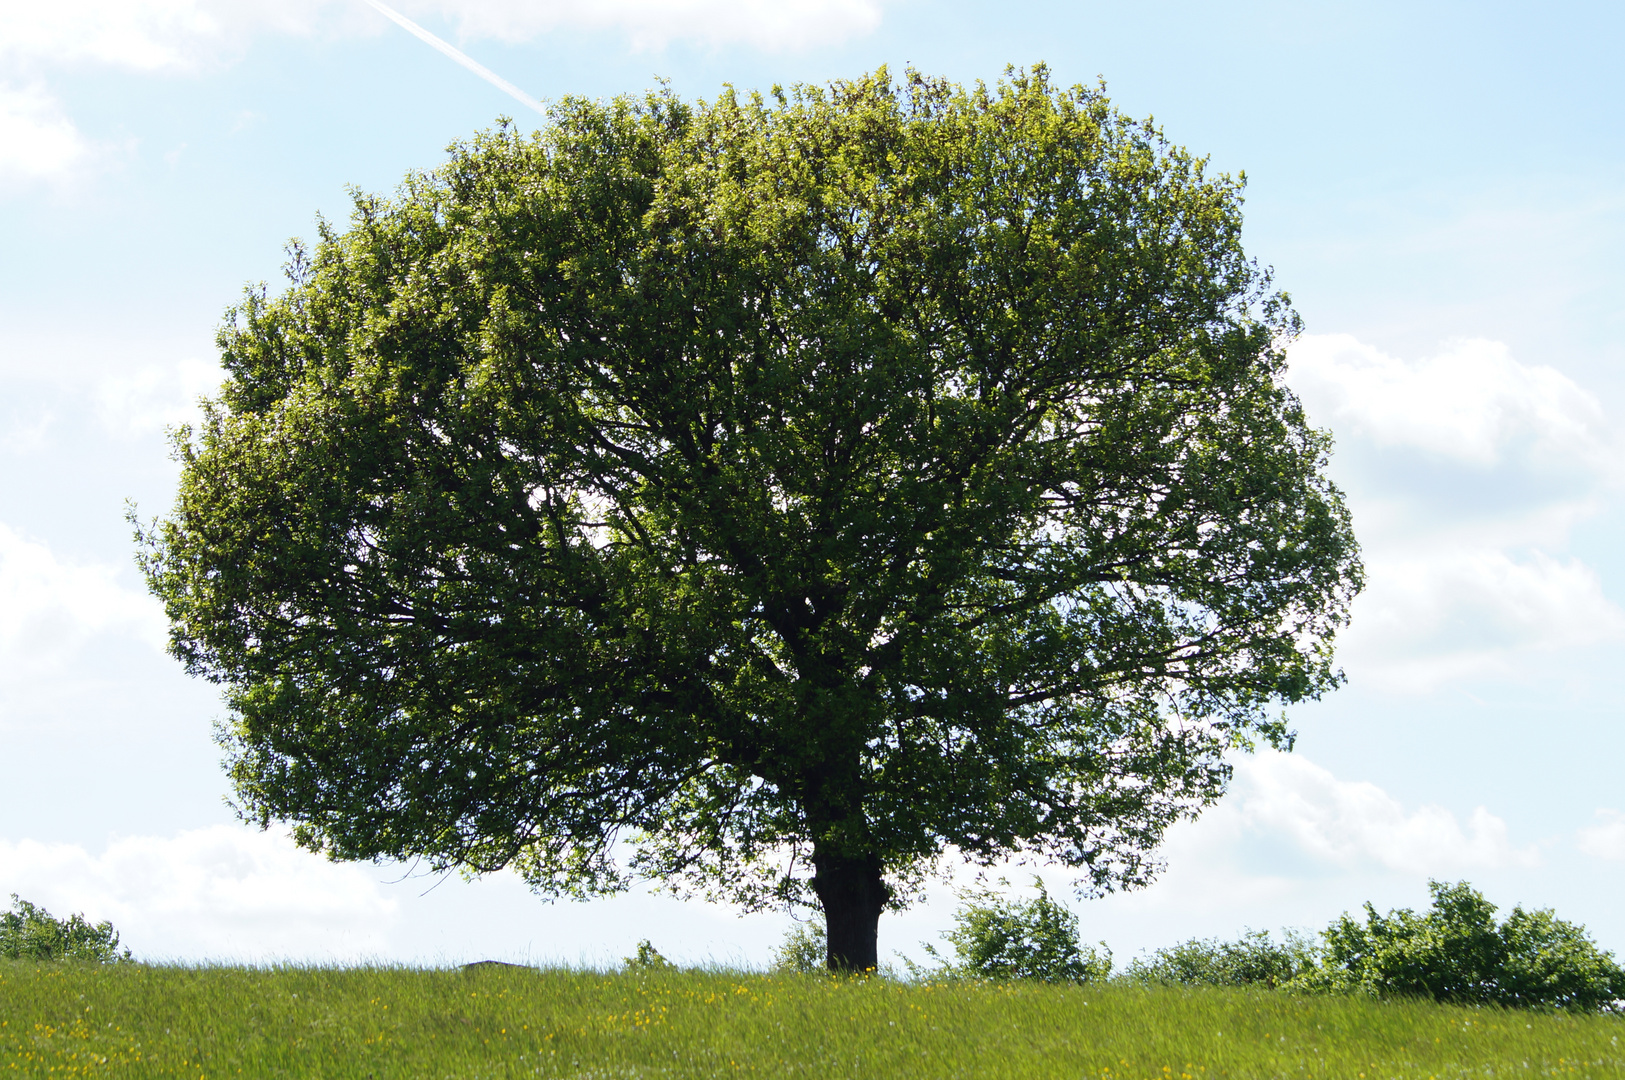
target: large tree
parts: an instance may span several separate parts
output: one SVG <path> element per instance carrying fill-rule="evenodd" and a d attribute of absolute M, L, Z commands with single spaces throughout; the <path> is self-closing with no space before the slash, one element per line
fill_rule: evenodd
<path fill-rule="evenodd" d="M 1347 512 L 1324 472 L 1328 445 L 1280 379 L 1296 315 L 1240 247 L 1240 184 L 1113 110 L 1098 90 L 1057 88 L 1039 68 L 968 90 L 910 73 L 691 104 L 672 96 L 562 102 L 539 134 L 503 127 L 452 148 L 446 165 L 408 178 L 393 199 L 358 195 L 350 226 L 292 254 L 286 291 L 249 290 L 218 339 L 229 378 L 197 429 L 176 436 L 183 471 L 175 509 L 144 533 L 149 584 L 168 606 L 175 655 L 223 687 L 232 715 L 222 732 L 242 813 L 339 859 L 416 857 L 478 873 L 514 865 L 542 893 L 596 894 L 644 877 L 748 905 L 817 901 L 825 912 L 832 968 L 875 965 L 878 917 L 947 852 L 979 862 L 1024 856 L 1062 862 L 1094 891 L 1146 882 L 1162 832 L 1223 793 L 1228 750 L 1290 741 L 1279 708 L 1336 684 L 1330 644 L 1361 578 Z"/>

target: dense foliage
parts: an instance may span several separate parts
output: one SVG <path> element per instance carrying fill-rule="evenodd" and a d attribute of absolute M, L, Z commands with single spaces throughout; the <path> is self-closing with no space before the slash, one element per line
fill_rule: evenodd
<path fill-rule="evenodd" d="M 103 963 L 130 960 L 130 950 L 119 951 L 120 938 L 109 921 L 91 924 L 78 912 L 63 920 L 52 917 L 49 912 L 12 894 L 12 910 L 0 913 L 0 959 L 85 961 Z"/>
<path fill-rule="evenodd" d="M 1362 993 L 1374 996 L 1422 996 L 1444 1003 L 1594 1012 L 1625 999 L 1625 971 L 1592 941 L 1583 927 L 1558 919 L 1550 909 L 1527 911 L 1519 905 L 1498 925 L 1495 907 L 1465 881 L 1453 884 L 1431 881 L 1432 907 L 1421 915 L 1404 908 L 1381 915 L 1367 902 L 1364 923 L 1345 913 L 1314 939 L 1289 933 L 1278 942 L 1264 932 L 1251 932 L 1237 941 L 1191 940 L 1130 963 L 1124 977 L 1147 983 L 1223 986 L 1253 985 L 1309 993 Z"/>
<path fill-rule="evenodd" d="M 1625 971 L 1590 939 L 1584 928 L 1556 918 L 1550 909 L 1527 911 L 1518 905 L 1498 926 L 1494 906 L 1465 882 L 1450 884 L 1432 881 L 1432 908 L 1421 915 L 1404 908 L 1380 916 L 1368 902 L 1363 923 L 1345 914 L 1325 931 L 1322 963 L 1295 984 L 1306 989 L 1421 995 L 1447 1003 L 1564 1009 L 1589 1013 L 1625 997 Z"/>
<path fill-rule="evenodd" d="M 1316 969 L 1320 960 L 1316 941 L 1289 933 L 1280 940 L 1273 939 L 1267 931 L 1253 931 L 1232 942 L 1215 939 L 1195 939 L 1158 950 L 1149 957 L 1132 960 L 1124 973 L 1126 979 L 1148 983 L 1214 986 L 1255 986 L 1277 988 Z"/>
<path fill-rule="evenodd" d="M 770 966 L 772 971 L 780 973 L 797 973 L 804 974 L 826 969 L 826 931 L 821 919 L 793 922 L 781 943 L 773 952 Z"/>
<path fill-rule="evenodd" d="M 874 966 L 877 918 L 949 848 L 981 863 L 1032 852 L 1074 868 L 1090 890 L 1144 884 L 1163 831 L 1223 793 L 1230 750 L 1289 740 L 1279 709 L 1337 684 L 1330 643 L 1361 580 L 1348 514 L 1324 471 L 1329 445 L 1280 381 L 1296 315 L 1240 247 L 1240 186 L 1085 88 L 1060 89 L 1039 69 L 970 90 L 910 73 L 689 105 L 673 96 L 561 103 L 534 138 L 505 127 L 457 147 L 437 172 L 410 177 L 394 199 L 359 195 L 349 229 L 293 252 L 285 294 L 251 291 L 219 336 L 228 380 L 198 429 L 178 434 L 181 483 L 174 511 L 145 534 L 147 580 L 167 606 L 175 655 L 226 690 L 231 778 L 247 818 L 294 822 L 300 843 L 339 858 L 414 857 L 479 873 L 513 865 L 545 893 L 613 892 L 639 875 L 751 906 L 788 901 L 822 905 L 832 966 Z"/>
<path fill-rule="evenodd" d="M 667 969 L 673 967 L 670 961 L 655 948 L 650 940 L 644 939 L 638 943 L 634 956 L 622 958 L 623 969 L 630 970 Z"/>
<path fill-rule="evenodd" d="M 955 926 L 943 935 L 954 951 L 954 958 L 934 971 L 914 971 L 935 978 L 1027 979 L 1048 982 L 1086 983 L 1107 980 L 1112 970 L 1112 953 L 1102 942 L 1097 950 L 1080 944 L 1078 916 L 1050 897 L 1042 880 L 1034 877 L 1037 896 L 1027 899 L 1010 899 L 988 888 L 970 890 L 954 918 Z M 926 951 L 939 960 L 943 959 L 933 945 L 925 945 Z"/>

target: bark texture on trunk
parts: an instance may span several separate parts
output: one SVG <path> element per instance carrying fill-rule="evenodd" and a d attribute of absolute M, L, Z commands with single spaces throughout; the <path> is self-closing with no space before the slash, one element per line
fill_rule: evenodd
<path fill-rule="evenodd" d="M 815 873 L 810 882 L 823 907 L 826 926 L 826 961 L 830 971 L 858 972 L 876 969 L 878 965 L 878 919 L 892 893 L 882 878 L 881 862 L 876 858 L 855 858 L 820 854 L 815 851 L 813 858 Z"/>

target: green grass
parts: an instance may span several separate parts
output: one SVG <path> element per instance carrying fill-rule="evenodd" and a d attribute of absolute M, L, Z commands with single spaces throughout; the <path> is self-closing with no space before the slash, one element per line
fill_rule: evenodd
<path fill-rule="evenodd" d="M 456 970 L 101 966 L 0 962 L 0 1076 L 400 1078 L 773 1076 L 911 1078 L 979 1077 L 1114 1080 L 1207 1080 L 1224 1077 L 1426 1078 L 1542 1076 L 1625 1077 L 1625 1021 L 1615 1017 L 1550 1015 L 1347 998 L 1298 998 L 1267 992 L 998 984 L 919 986 L 891 982 L 695 971 Z"/>

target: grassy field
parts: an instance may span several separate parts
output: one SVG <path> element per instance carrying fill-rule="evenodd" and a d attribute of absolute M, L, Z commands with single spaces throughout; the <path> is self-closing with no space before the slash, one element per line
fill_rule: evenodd
<path fill-rule="evenodd" d="M 565 970 L 255 969 L 0 963 L 0 1076 L 395 1078 L 570 1077 L 596 1078 L 758 1076 L 916 1078 L 1092 1078 L 1096 1080 L 1208 1080 L 1222 1077 L 1435 1078 L 1476 1077 L 1625 1077 L 1625 1019 L 1531 1014 L 1346 998 L 1299 999 L 1263 992 L 1005 984 L 929 986 L 818 977 L 650 970 L 613 974 Z"/>

